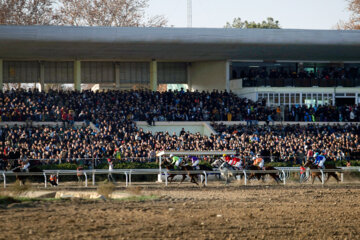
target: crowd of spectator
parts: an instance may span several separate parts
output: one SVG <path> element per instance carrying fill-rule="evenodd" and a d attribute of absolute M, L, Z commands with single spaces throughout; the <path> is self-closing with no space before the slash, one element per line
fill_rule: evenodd
<path fill-rule="evenodd" d="M 169 91 L 160 93 L 142 90 L 136 91 L 117 91 L 97 92 L 85 91 L 81 92 L 69 91 L 51 91 L 47 93 L 35 91 L 11 90 L 0 94 L 0 121 L 60 121 L 72 123 L 76 121 L 89 121 L 96 123 L 111 119 L 115 120 L 124 116 L 129 120 L 134 121 L 239 121 L 247 120 L 272 121 L 286 120 L 291 121 L 360 121 L 360 107 L 356 105 L 343 107 L 327 106 L 304 106 L 295 105 L 291 107 L 285 107 L 284 114 L 280 114 L 280 108 L 268 107 L 265 99 L 255 102 L 249 99 L 239 97 L 232 93 L 216 91 L 211 92 Z"/>
<path fill-rule="evenodd" d="M 164 93 L 155 93 L 147 91 L 133 91 L 123 92 L 115 91 L 95 93 L 91 92 L 52 92 L 48 93 L 17 91 L 0 93 L 0 108 L 2 121 L 60 121 L 56 127 L 43 126 L 34 127 L 29 124 L 25 126 L 0 127 L 0 159 L 50 159 L 60 162 L 73 162 L 82 159 L 102 159 L 110 157 L 124 160 L 155 161 L 156 151 L 167 150 L 236 150 L 241 158 L 250 159 L 257 154 L 264 156 L 267 160 L 301 162 L 309 148 L 326 152 L 327 157 L 334 160 L 346 159 L 358 159 L 360 150 L 359 139 L 360 125 L 329 125 L 323 126 L 312 124 L 304 126 L 292 125 L 275 125 L 270 122 L 279 116 L 278 109 L 267 108 L 264 100 L 256 103 L 246 99 L 240 98 L 233 94 L 215 91 L 210 93 L 202 92 L 169 91 Z M 248 124 L 229 126 L 213 123 L 213 127 L 219 133 L 216 135 L 204 136 L 183 131 L 178 135 L 167 132 L 146 132 L 136 127 L 135 120 L 187 120 L 191 121 L 210 120 L 266 120 L 269 124 L 262 126 Z M 350 106 L 345 108 L 325 107 L 296 107 L 286 110 L 285 118 L 295 121 L 307 117 L 326 121 L 335 120 L 338 114 L 344 114 L 343 120 L 351 120 L 350 113 L 356 111 L 356 117 L 360 116 L 358 108 Z M 84 125 L 79 128 L 72 127 L 71 121 L 84 121 Z M 89 126 L 91 120 L 97 127 Z M 61 121 L 70 123 L 64 125 Z"/>
<path fill-rule="evenodd" d="M 235 125 L 227 126 L 213 123 L 213 127 L 218 133 L 217 135 L 203 136 L 199 133 L 193 134 L 183 130 L 178 136 L 174 133 L 164 132 L 150 133 L 138 128 L 126 120 L 122 120 L 118 122 L 110 122 L 101 125 L 100 132 L 87 127 L 65 129 L 60 126 L 54 127 L 43 127 L 37 128 L 16 126 L 12 128 L 6 127 L 0 129 L 0 159 L 51 159 L 57 162 L 73 162 L 84 160 L 90 162 L 95 159 L 113 158 L 126 161 L 155 161 L 156 152 L 163 150 L 173 150 L 177 151 L 188 150 L 196 151 L 215 150 L 235 150 L 241 158 L 248 160 L 259 154 L 269 161 L 289 161 L 293 163 L 302 163 L 309 149 L 325 154 L 329 160 L 342 160 L 359 159 L 360 149 L 359 139 L 360 125 L 327 125 L 323 126 L 312 124 L 306 126 L 292 125 L 272 125 L 257 126 Z"/>
<path fill-rule="evenodd" d="M 298 79 L 296 78 L 304 79 L 308 78 L 317 79 L 353 79 L 360 78 L 360 73 L 359 68 L 351 68 L 333 67 L 323 68 L 316 71 L 307 71 L 303 70 L 295 71 L 295 69 L 292 71 L 285 68 L 274 68 L 268 69 L 264 67 L 262 68 L 249 68 L 246 70 L 241 70 L 239 78 L 257 79 L 255 78 L 265 79 L 269 78 L 270 79 L 277 79 L 281 78 L 285 79 L 287 78 Z"/>

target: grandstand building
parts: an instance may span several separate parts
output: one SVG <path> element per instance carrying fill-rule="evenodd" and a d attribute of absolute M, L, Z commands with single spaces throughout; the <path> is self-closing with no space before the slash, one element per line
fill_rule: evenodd
<path fill-rule="evenodd" d="M 99 84 L 102 89 L 130 89 L 136 87 L 145 87 L 156 91 L 162 84 L 183 84 L 192 90 L 211 90 L 215 89 L 231 91 L 253 100 L 266 99 L 267 105 L 339 105 L 360 103 L 360 31 L 316 30 L 258 29 L 138 28 L 88 27 L 45 26 L 0 26 L 0 89 L 6 83 L 38 83 L 41 90 L 46 90 L 47 84 L 72 84 L 76 90 L 81 90 L 82 84 Z"/>

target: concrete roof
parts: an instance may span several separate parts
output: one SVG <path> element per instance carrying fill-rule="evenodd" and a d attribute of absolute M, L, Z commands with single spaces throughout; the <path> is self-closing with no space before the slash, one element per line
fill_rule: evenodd
<path fill-rule="evenodd" d="M 154 59 L 166 61 L 192 61 L 215 60 L 305 60 L 334 61 L 360 61 L 360 31 L 316 30 L 261 29 L 232 29 L 192 28 L 126 28 L 104 27 L 78 27 L 56 26 L 0 26 L 0 58 L 6 59 L 71 60 L 75 59 L 84 60 L 149 60 Z"/>

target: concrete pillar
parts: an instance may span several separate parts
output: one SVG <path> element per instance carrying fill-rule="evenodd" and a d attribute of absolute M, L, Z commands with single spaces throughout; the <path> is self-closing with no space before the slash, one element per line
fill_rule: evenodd
<path fill-rule="evenodd" d="M 40 90 L 41 92 L 45 91 L 45 67 L 43 62 L 40 62 Z"/>
<path fill-rule="evenodd" d="M 118 91 L 120 88 L 120 66 L 119 64 L 115 64 L 115 86 Z"/>
<path fill-rule="evenodd" d="M 187 78 L 188 88 L 191 92 L 192 91 L 192 87 L 191 74 L 191 63 L 188 63 L 187 66 Z"/>
<path fill-rule="evenodd" d="M 150 63 L 150 90 L 155 91 L 157 91 L 157 62 L 156 60 L 152 60 Z"/>
<path fill-rule="evenodd" d="M 3 61 L 4 60 L 0 59 L 0 91 L 3 91 Z"/>
<path fill-rule="evenodd" d="M 226 79 L 225 77 L 226 85 L 225 90 L 228 92 L 230 92 L 230 63 L 231 65 L 230 61 L 226 61 L 225 66 L 226 70 L 225 68 L 226 73 L 225 71 L 226 77 L 225 75 Z"/>
<path fill-rule="evenodd" d="M 81 61 L 77 60 L 75 61 L 74 62 L 74 89 L 77 91 L 81 91 Z"/>

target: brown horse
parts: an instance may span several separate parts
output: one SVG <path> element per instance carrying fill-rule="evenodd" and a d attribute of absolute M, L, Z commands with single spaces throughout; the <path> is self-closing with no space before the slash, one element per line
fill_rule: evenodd
<path fill-rule="evenodd" d="M 260 173 L 251 173 L 248 178 L 249 180 L 255 178 L 259 180 L 263 177 L 268 174 L 269 175 L 279 184 L 280 181 L 281 183 L 281 180 L 278 173 L 265 173 L 267 172 L 262 173 L 258 172 Z M 259 167 L 254 165 L 250 165 L 246 167 L 246 170 L 258 170 L 256 171 L 263 170 Z M 271 166 L 267 166 L 266 165 L 265 170 L 278 170 Z"/>
<path fill-rule="evenodd" d="M 17 160 L 12 162 L 13 163 L 9 162 L 7 167 L 6 170 L 8 171 L 12 171 L 14 172 L 16 176 L 16 181 L 17 179 L 20 183 L 20 185 L 25 185 L 26 180 L 27 180 L 33 177 L 32 176 L 20 175 L 16 174 L 22 172 L 21 167 L 22 167 Z M 28 169 L 28 172 L 43 172 L 43 170 L 42 170 L 35 165 L 36 164 L 31 163 Z M 34 178 L 36 178 L 35 176 Z"/>
<path fill-rule="evenodd" d="M 322 182 L 322 178 L 321 177 L 322 173 L 317 171 L 312 171 L 314 172 L 311 172 L 312 182 L 313 185 L 314 181 L 317 176 L 321 183 Z M 318 166 L 315 165 L 312 161 L 308 160 L 304 165 L 305 168 L 308 167 L 313 170 L 319 170 Z M 326 180 L 325 183 L 328 181 L 331 176 L 335 178 L 338 181 L 336 182 L 340 182 L 340 180 L 336 173 L 334 172 L 327 172 L 328 175 Z M 324 165 L 324 169 L 340 169 L 331 165 Z"/>
<path fill-rule="evenodd" d="M 172 164 L 167 161 L 165 161 L 164 160 L 163 165 L 169 172 L 169 174 L 167 178 L 169 182 L 170 183 L 171 183 L 176 175 L 182 175 L 182 179 L 180 183 L 178 184 L 180 184 L 186 179 L 186 175 L 190 177 L 190 182 L 195 183 L 197 186 L 198 184 L 196 180 L 198 178 L 197 175 L 198 174 L 190 174 L 189 170 L 190 171 L 194 169 L 190 166 L 181 166 L 177 169 L 174 169 L 174 166 L 170 165 Z M 173 171 L 186 171 L 187 173 L 180 174 L 174 173 L 170 173 Z"/>

